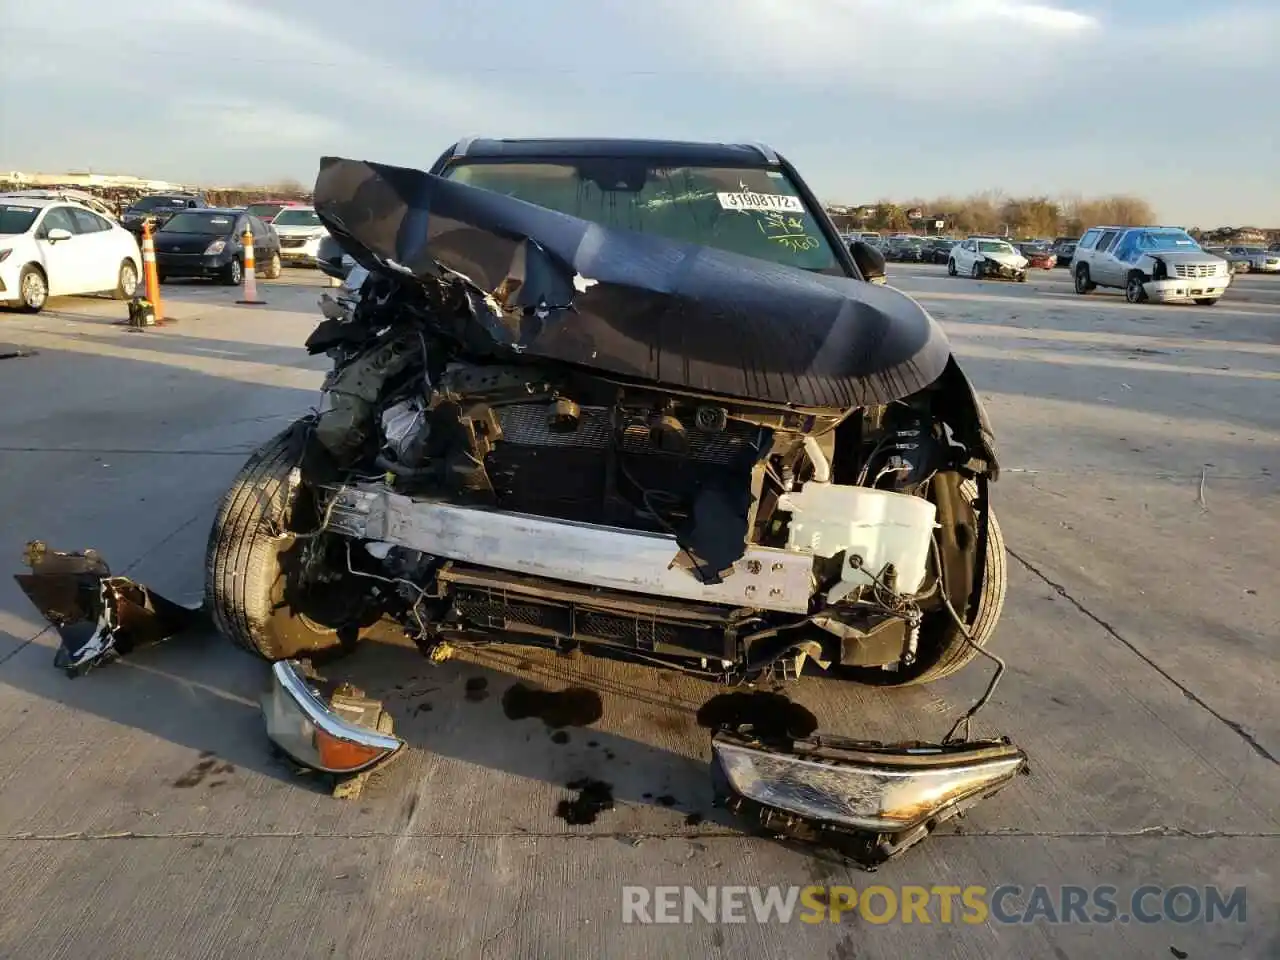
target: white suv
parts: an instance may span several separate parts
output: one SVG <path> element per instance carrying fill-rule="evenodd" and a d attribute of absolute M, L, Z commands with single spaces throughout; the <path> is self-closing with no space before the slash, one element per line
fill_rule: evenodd
<path fill-rule="evenodd" d="M 1205 251 L 1184 229 L 1173 227 L 1141 227 L 1102 226 L 1089 229 L 1080 240 L 1073 257 L 1072 268 L 1076 294 L 1088 294 L 1098 286 L 1122 289 L 1130 303 L 1188 301 L 1205 306 L 1214 304 L 1226 291 L 1232 281 L 1232 272 L 1227 260 Z"/>

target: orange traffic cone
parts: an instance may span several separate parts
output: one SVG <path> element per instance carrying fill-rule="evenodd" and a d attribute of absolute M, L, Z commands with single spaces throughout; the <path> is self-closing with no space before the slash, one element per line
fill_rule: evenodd
<path fill-rule="evenodd" d="M 155 323 L 160 325 L 164 322 L 156 257 L 150 218 L 143 221 L 142 236 L 142 253 L 146 298 L 153 307 Z"/>
<path fill-rule="evenodd" d="M 246 227 L 242 237 L 244 254 L 243 271 L 243 298 L 235 302 L 239 304 L 252 305 L 262 305 L 266 302 L 259 298 L 257 292 L 253 240 L 253 236 L 250 228 Z"/>

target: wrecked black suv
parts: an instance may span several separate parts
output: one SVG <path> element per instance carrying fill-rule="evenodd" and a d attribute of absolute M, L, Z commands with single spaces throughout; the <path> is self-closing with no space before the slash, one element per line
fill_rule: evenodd
<path fill-rule="evenodd" d="M 289 752 L 320 769 L 354 770 L 393 749 L 394 737 L 345 733 L 291 661 L 354 646 L 373 625 L 391 618 L 432 658 L 469 644 L 504 642 L 582 649 L 734 683 L 797 677 L 806 661 L 854 682 L 884 685 L 929 683 L 966 665 L 992 636 L 1005 595 L 1005 548 L 986 491 L 998 471 L 989 424 L 939 325 L 910 297 L 878 284 L 884 259 L 860 241 L 845 248 L 814 196 L 788 162 L 764 146 L 632 141 L 477 140 L 456 144 L 428 172 L 326 157 L 315 185 L 315 210 L 358 269 L 306 345 L 334 360 L 317 409 L 255 452 L 222 502 L 209 542 L 206 604 L 222 633 L 276 664 L 277 700 L 267 724 L 288 727 L 297 704 L 325 736 Z M 715 754 L 729 793 L 771 825 L 831 823 L 901 840 L 1008 780 L 1023 763 L 1020 751 L 996 742 L 896 749 L 829 739 L 776 745 L 740 729 L 717 736 Z M 359 746 L 348 766 L 324 764 L 320 741 Z M 867 782 L 843 782 L 850 768 Z"/>
<path fill-rule="evenodd" d="M 968 662 L 994 630 L 1006 590 L 1003 542 L 984 490 L 997 469 L 984 413 L 938 325 L 907 295 L 863 281 L 882 261 L 861 246 L 845 249 L 810 192 L 787 162 L 764 148 L 624 141 L 476 141 L 451 149 L 428 173 L 350 160 L 325 159 L 316 186 L 316 210 L 341 245 L 369 273 L 353 305 L 330 311 L 307 345 L 335 360 L 317 412 L 268 443 L 251 459 L 224 501 L 210 541 L 209 600 L 222 629 L 244 646 L 274 660 L 355 642 L 368 623 L 390 614 L 423 646 L 503 640 L 616 651 L 648 662 L 731 680 L 797 672 L 806 658 L 862 683 L 901 684 L 934 681 Z"/>

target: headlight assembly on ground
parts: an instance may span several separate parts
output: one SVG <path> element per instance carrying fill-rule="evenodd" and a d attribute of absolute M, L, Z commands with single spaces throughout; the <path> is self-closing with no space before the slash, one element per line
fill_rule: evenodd
<path fill-rule="evenodd" d="M 1024 752 L 1004 741 L 888 746 L 836 738 L 816 738 L 771 744 L 748 734 L 720 731 L 713 739 L 713 764 L 718 785 L 734 812 L 755 813 L 764 828 L 801 840 L 822 839 L 867 866 L 876 866 L 928 835 L 935 826 L 1007 785 L 1027 765 Z"/>

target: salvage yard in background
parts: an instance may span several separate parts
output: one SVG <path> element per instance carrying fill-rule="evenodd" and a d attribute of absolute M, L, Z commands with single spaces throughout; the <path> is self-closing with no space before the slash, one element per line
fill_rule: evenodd
<path fill-rule="evenodd" d="M 51 667 L 56 640 L 9 578 L 0 585 L 0 955 L 128 956 L 144 941 L 155 956 L 388 956 L 415 942 L 447 956 L 734 955 L 873 957 L 1274 956 L 1280 823 L 1280 690 L 1275 655 L 1280 606 L 1273 588 L 1280 552 L 1280 283 L 1241 276 L 1214 309 L 1125 304 L 1122 296 L 1075 297 L 1062 270 L 1013 287 L 947 277 L 943 267 L 894 265 L 888 278 L 941 320 L 993 418 L 1004 472 L 992 491 L 1010 551 L 1010 596 L 992 647 L 1010 666 L 978 730 L 1007 732 L 1031 755 L 1031 774 L 874 877 L 882 885 L 1188 884 L 1248 887 L 1247 924 L 1066 926 L 865 925 L 622 925 L 624 885 L 869 884 L 868 876 L 742 830 L 709 802 L 707 724 L 725 689 L 622 664 L 499 648 L 433 665 L 388 638 L 327 670 L 384 697 L 411 752 L 376 775 L 358 802 L 340 803 L 269 754 L 256 703 L 268 669 L 211 632 L 149 649 L 72 682 Z M 317 321 L 321 277 L 292 270 L 262 288 L 266 307 L 235 307 L 236 290 L 183 284 L 164 287 L 173 326 L 137 333 L 116 325 L 122 305 L 95 299 L 56 299 L 38 318 L 0 312 L 6 406 L 0 411 L 0 549 L 16 571 L 24 542 L 37 537 L 61 549 L 97 548 L 114 568 L 178 600 L 199 602 L 205 541 L 216 502 L 250 451 L 314 403 L 326 363 L 300 346 Z M 936 740 L 987 681 L 983 663 L 930 687 L 883 691 L 813 677 L 779 689 L 777 707 L 832 734 Z M 531 705 L 519 686 L 578 691 L 562 716 Z"/>

